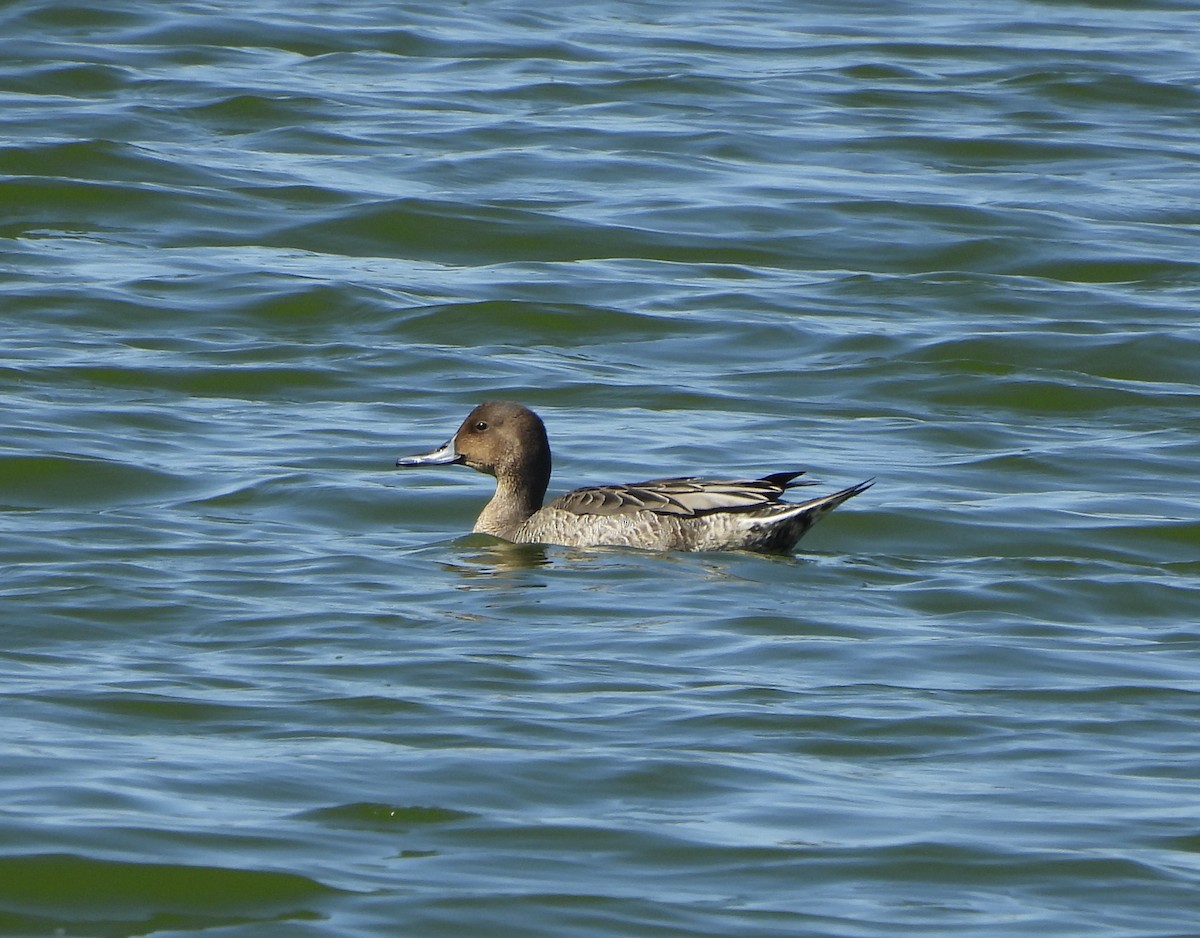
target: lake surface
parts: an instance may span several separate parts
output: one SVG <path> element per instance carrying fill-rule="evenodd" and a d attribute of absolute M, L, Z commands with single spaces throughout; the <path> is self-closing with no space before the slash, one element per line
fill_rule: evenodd
<path fill-rule="evenodd" d="M 0 934 L 15 935 L 876 938 L 901 935 L 1112 938 L 1200 935 L 1200 186 L 1200 13 L 1189 3 L 961 2 L 472 4 L 15 2 L 0 7 L 0 696 Z M 877 485 L 821 522 L 792 557 L 510 547 L 468 532 L 492 481 L 462 468 L 396 472 L 394 458 L 442 444 L 473 404 L 493 396 L 522 400 L 544 416 L 556 451 L 553 490 L 692 472 L 750 476 L 801 467 L 827 491 L 876 476 Z"/>

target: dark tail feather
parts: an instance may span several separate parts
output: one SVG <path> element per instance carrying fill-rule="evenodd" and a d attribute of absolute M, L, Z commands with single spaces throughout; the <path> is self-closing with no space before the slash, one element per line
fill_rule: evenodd
<path fill-rule="evenodd" d="M 797 542 L 814 524 L 831 511 L 849 499 L 869 489 L 875 483 L 873 478 L 831 494 L 788 506 L 791 510 L 775 517 L 776 522 L 786 518 L 786 522 L 774 525 L 774 533 L 764 544 L 764 549 L 786 551 L 792 550 Z"/>
<path fill-rule="evenodd" d="M 833 494 L 827 497 L 828 505 L 822 512 L 831 510 L 844 502 L 850 498 L 860 494 L 870 488 L 875 484 L 875 479 L 872 478 L 865 481 L 849 487 Z"/>
<path fill-rule="evenodd" d="M 797 477 L 805 474 L 805 471 L 801 470 L 800 471 L 782 472 L 770 474 L 761 478 L 761 481 L 765 481 L 777 486 L 781 489 L 785 490 L 799 486 L 814 485 L 819 483 L 810 480 L 794 481 Z"/>
<path fill-rule="evenodd" d="M 810 525 L 849 499 L 869 489 L 875 483 L 873 478 L 828 495 L 808 500 L 804 502 L 794 504 L 794 515 L 805 517 Z"/>

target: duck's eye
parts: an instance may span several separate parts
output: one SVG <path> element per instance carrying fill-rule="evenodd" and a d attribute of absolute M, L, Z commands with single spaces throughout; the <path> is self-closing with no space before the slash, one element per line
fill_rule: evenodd
<path fill-rule="evenodd" d="M 488 425 L 486 421 L 478 421 L 474 426 L 475 431 L 485 431 L 488 429 Z"/>

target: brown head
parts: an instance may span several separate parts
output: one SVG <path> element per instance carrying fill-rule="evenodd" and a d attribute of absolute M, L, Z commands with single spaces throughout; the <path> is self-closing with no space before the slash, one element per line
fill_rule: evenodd
<path fill-rule="evenodd" d="M 529 409 L 517 403 L 505 401 L 490 401 L 478 405 L 465 419 L 451 440 L 431 453 L 399 458 L 396 465 L 405 467 L 462 463 L 480 472 L 495 476 L 501 485 L 519 487 L 526 499 L 540 506 L 549 482 L 551 470 L 551 455 L 545 428 L 540 418 Z"/>

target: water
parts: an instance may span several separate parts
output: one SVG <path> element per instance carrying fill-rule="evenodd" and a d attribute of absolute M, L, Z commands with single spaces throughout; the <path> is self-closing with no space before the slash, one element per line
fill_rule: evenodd
<path fill-rule="evenodd" d="M 808 936 L 1175 936 L 1200 934 L 1197 786 L 1200 386 L 1197 12 L 1188 4 L 1009 2 L 986 4 L 601 3 L 560 9 L 522 4 L 110 3 L 98 8 L 29 0 L 0 10 L 0 248 L 4 415 L 0 451 L 0 933 L 17 935 Z M 802 466 L 828 490 L 876 475 L 879 483 L 816 527 L 795 558 L 510 548 L 466 533 L 489 487 L 469 470 L 390 472 L 395 455 L 441 444 L 472 404 L 492 395 L 521 399 L 545 416 L 556 451 L 555 489 L 687 471 L 752 474 Z"/>

